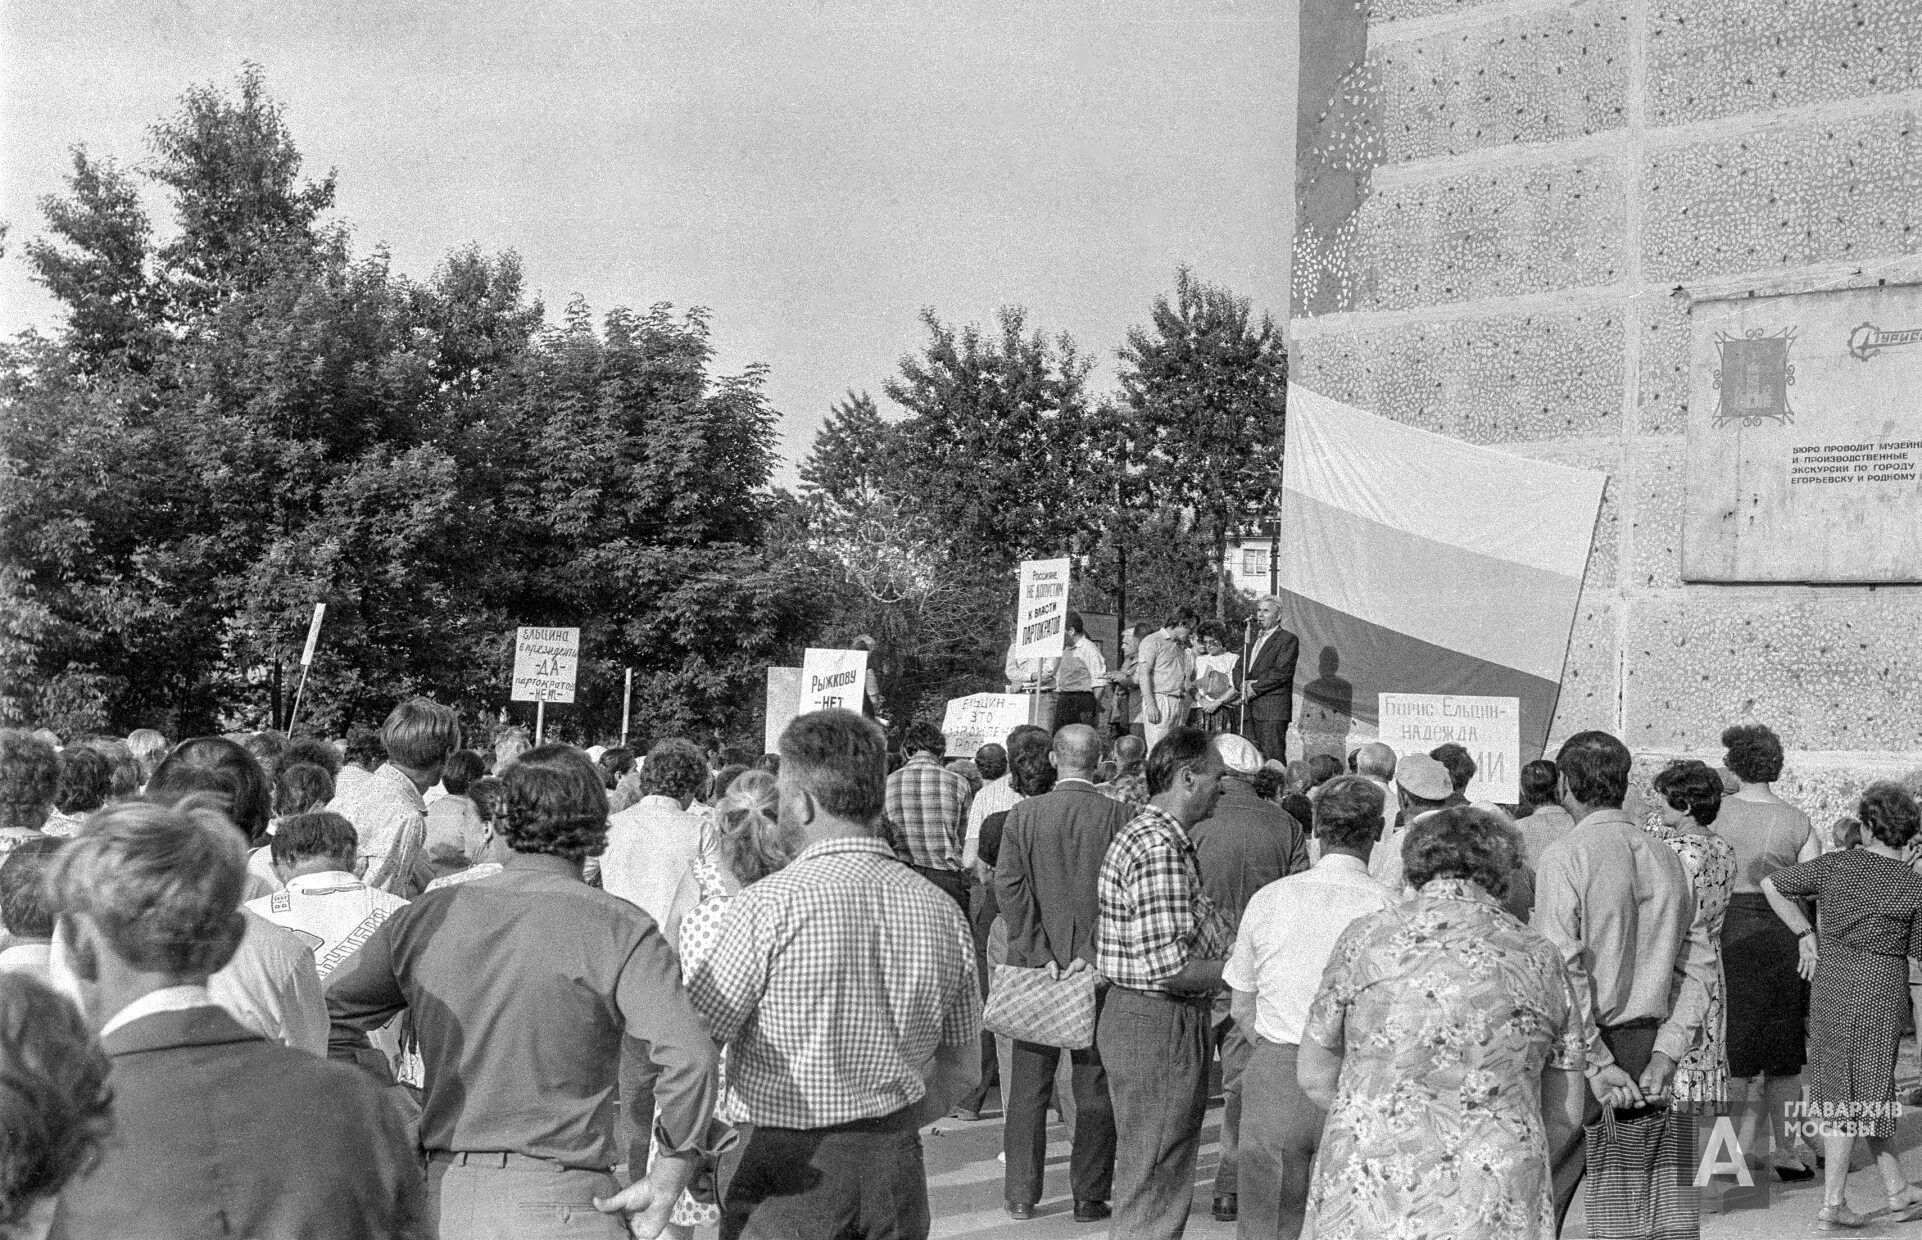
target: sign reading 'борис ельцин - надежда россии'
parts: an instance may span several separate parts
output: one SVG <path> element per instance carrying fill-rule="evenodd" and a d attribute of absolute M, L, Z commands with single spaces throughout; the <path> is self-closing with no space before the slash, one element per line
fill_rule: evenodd
<path fill-rule="evenodd" d="M 580 644 L 580 629 L 524 626 L 517 629 L 511 700 L 570 704 L 574 702 Z"/>

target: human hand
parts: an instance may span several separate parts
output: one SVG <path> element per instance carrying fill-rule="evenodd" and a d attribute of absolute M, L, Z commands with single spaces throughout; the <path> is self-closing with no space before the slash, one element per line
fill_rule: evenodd
<path fill-rule="evenodd" d="M 1617 1064 L 1609 1064 L 1588 1077 L 1589 1088 L 1596 1099 L 1601 1105 L 1622 1108 L 1642 1105 L 1644 1100 L 1636 1081 Z"/>
<path fill-rule="evenodd" d="M 1060 970 L 1060 976 L 1067 977 L 1093 968 L 1086 960 L 1079 957 L 1073 957 L 1065 968 Z"/>
<path fill-rule="evenodd" d="M 1812 981 L 1819 961 L 1819 950 L 1817 944 L 1817 936 L 1812 933 L 1801 936 L 1798 942 L 1799 957 L 1798 972 L 1805 981 Z"/>
<path fill-rule="evenodd" d="M 1665 1053 L 1656 1050 L 1652 1055 L 1638 1082 L 1639 1089 L 1646 1100 L 1652 1102 L 1667 1097 L 1676 1062 Z"/>
<path fill-rule="evenodd" d="M 595 1197 L 592 1204 L 602 1213 L 623 1215 L 629 1234 L 639 1240 L 653 1240 L 661 1234 L 671 1217 L 671 1211 L 678 1194 L 659 1191 L 651 1176 L 642 1178 L 610 1198 Z"/>
<path fill-rule="evenodd" d="M 1161 715 L 1158 709 L 1151 702 L 1144 705 L 1144 718 L 1147 723 L 1158 725 L 1161 723 Z"/>

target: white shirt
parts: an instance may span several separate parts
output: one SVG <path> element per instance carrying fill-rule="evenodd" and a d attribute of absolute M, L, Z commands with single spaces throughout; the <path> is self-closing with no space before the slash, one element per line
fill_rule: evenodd
<path fill-rule="evenodd" d="M 350 872 L 335 871 L 295 876 L 283 890 L 246 903 L 247 909 L 299 934 L 315 954 L 317 973 L 323 984 L 333 971 L 352 956 L 394 912 L 408 903 L 402 898 L 368 886 Z"/>
<path fill-rule="evenodd" d="M 103 1039 L 117 1029 L 149 1015 L 203 1007 L 216 1006 L 207 986 L 191 984 L 164 988 L 151 992 L 129 1003 L 103 1025 L 98 1036 Z"/>
<path fill-rule="evenodd" d="M 610 820 L 607 845 L 599 860 L 603 889 L 638 906 L 659 924 L 664 926 L 682 878 L 700 852 L 704 820 L 683 809 L 675 799 L 660 795 L 648 795 Z"/>
<path fill-rule="evenodd" d="M 1410 827 L 1438 810 L 1428 810 L 1418 815 L 1402 827 L 1390 830 L 1385 827 L 1383 839 L 1373 849 L 1368 869 L 1374 878 L 1399 898 L 1403 895 L 1406 884 L 1403 855 L 1403 847 Z"/>
<path fill-rule="evenodd" d="M 964 870 L 977 864 L 981 830 L 986 818 L 994 813 L 1010 810 L 1024 798 L 1011 788 L 1011 775 L 1004 775 L 999 778 L 986 782 L 973 799 L 968 812 L 962 860 Z"/>
<path fill-rule="evenodd" d="M 481 862 L 462 870 L 434 879 L 425 890 L 431 892 L 478 879 L 490 877 L 503 871 L 504 865 L 498 862 Z"/>
<path fill-rule="evenodd" d="M 369 885 L 396 892 L 408 882 L 424 843 L 426 803 L 411 779 L 390 763 L 382 765 L 373 775 L 344 787 L 337 784 L 336 795 L 326 808 L 348 819 L 354 825 L 359 842 L 358 857 L 366 862 L 362 869 Z"/>
<path fill-rule="evenodd" d="M 1256 996 L 1256 1034 L 1271 1042 L 1299 1045 L 1308 1011 L 1339 938 L 1353 921 L 1395 903 L 1390 891 L 1372 879 L 1360 859 L 1339 852 L 1322 857 L 1311 869 L 1270 882 L 1250 898 L 1222 977 L 1229 987 Z"/>
<path fill-rule="evenodd" d="M 47 943 L 23 943 L 0 950 L 0 972 L 21 972 L 29 974 L 44 982 L 51 982 L 51 945 Z"/>
<path fill-rule="evenodd" d="M 248 926 L 239 947 L 230 963 L 211 977 L 208 987 L 212 999 L 248 1028 L 293 1048 L 325 1057 L 329 1024 L 324 994 L 311 948 L 293 931 L 278 925 L 249 909 L 242 909 Z"/>

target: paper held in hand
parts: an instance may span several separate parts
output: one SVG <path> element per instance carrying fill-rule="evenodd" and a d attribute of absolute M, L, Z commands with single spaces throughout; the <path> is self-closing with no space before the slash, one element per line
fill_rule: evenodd
<path fill-rule="evenodd" d="M 867 651 L 809 648 L 804 653 L 798 713 L 804 714 L 827 709 L 843 709 L 861 713 L 866 687 Z"/>
<path fill-rule="evenodd" d="M 517 629 L 511 700 L 570 704 L 574 702 L 580 641 L 580 628 L 523 627 Z"/>

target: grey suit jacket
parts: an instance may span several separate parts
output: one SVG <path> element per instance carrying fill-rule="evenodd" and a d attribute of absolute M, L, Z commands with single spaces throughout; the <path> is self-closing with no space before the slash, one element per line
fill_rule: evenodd
<path fill-rule="evenodd" d="M 1078 957 L 1094 965 L 1098 874 L 1110 842 L 1132 817 L 1131 808 L 1106 796 L 1084 781 L 1065 781 L 1045 795 L 1024 800 L 1008 812 L 995 873 L 995 891 L 1008 931 L 1008 964 L 1040 968 L 1051 961 L 1062 967 Z"/>

